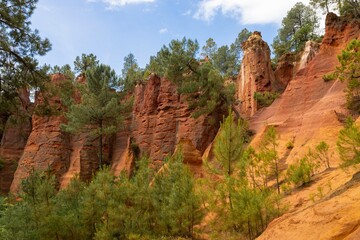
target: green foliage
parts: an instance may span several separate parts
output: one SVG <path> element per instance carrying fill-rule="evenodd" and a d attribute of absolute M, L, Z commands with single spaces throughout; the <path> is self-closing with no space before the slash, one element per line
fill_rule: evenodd
<path fill-rule="evenodd" d="M 57 234 L 52 217 L 52 213 L 54 206 L 54 200 L 56 191 L 55 188 L 55 178 L 47 173 L 32 172 L 28 178 L 22 182 L 21 187 L 22 192 L 21 195 L 22 201 L 13 206 L 8 206 L 0 220 L 0 225 L 4 229 L 0 233 L 0 238 L 3 239 L 43 239 L 56 238 Z"/>
<path fill-rule="evenodd" d="M 322 77 L 324 81 L 324 82 L 328 82 L 333 80 L 337 78 L 336 74 L 332 73 L 327 74 L 323 75 L 323 77 Z"/>
<path fill-rule="evenodd" d="M 294 164 L 290 165 L 287 170 L 287 179 L 296 186 L 301 186 L 311 181 L 311 177 L 313 173 L 315 165 L 310 161 L 308 157 L 303 157 Z"/>
<path fill-rule="evenodd" d="M 36 57 L 44 55 L 51 49 L 51 45 L 48 39 L 42 39 L 37 30 L 32 30 L 30 26 L 31 24 L 30 19 L 36 7 L 37 0 L 6 0 L 0 2 L 0 92 L 0 116 L 5 119 L 19 108 L 19 102 L 21 98 L 19 89 L 24 88 L 41 88 L 44 83 L 48 81 L 47 73 L 48 67 L 40 67 Z M 0 128 L 0 133 L 2 132 Z"/>
<path fill-rule="evenodd" d="M 279 195 L 269 189 L 262 191 L 245 186 L 238 190 L 234 195 L 234 205 L 236 206 L 234 214 L 234 219 L 236 220 L 236 224 L 237 230 L 245 235 L 250 239 L 254 239 L 261 234 L 272 219 L 279 216 L 282 210 L 279 208 L 280 200 Z"/>
<path fill-rule="evenodd" d="M 241 46 L 244 41 L 246 41 L 251 34 L 245 27 L 238 35 L 234 43 L 229 46 L 222 46 L 218 48 L 216 44 L 212 38 L 210 38 L 206 41 L 206 45 L 201 49 L 203 50 L 201 55 L 205 57 L 207 56 L 213 65 L 215 69 L 219 71 L 222 76 L 226 78 L 230 78 L 236 76 L 240 68 L 241 61 L 242 55 L 242 50 Z"/>
<path fill-rule="evenodd" d="M 103 142 L 103 136 L 111 135 L 117 131 L 122 121 L 121 112 L 122 114 L 123 107 L 120 103 L 117 93 L 111 88 L 117 84 L 117 77 L 114 71 L 108 66 L 102 64 L 90 69 L 86 73 L 86 78 L 87 80 L 86 85 L 81 86 L 82 88 L 82 102 L 71 106 L 69 111 L 66 115 L 68 122 L 66 125 L 62 125 L 62 129 L 68 132 L 72 132 L 87 131 L 99 140 L 99 166 L 102 166 L 103 162 L 102 152 Z"/>
<path fill-rule="evenodd" d="M 142 80 L 144 75 L 142 71 L 139 67 L 136 60 L 134 55 L 131 53 L 125 57 L 124 60 L 123 68 L 122 73 L 122 78 L 120 82 L 121 89 L 125 91 L 133 91 L 136 84 L 138 82 Z"/>
<path fill-rule="evenodd" d="M 261 146 L 260 158 L 269 166 L 270 170 L 270 175 L 274 175 L 276 179 L 276 185 L 278 193 L 280 193 L 280 183 L 279 179 L 280 175 L 279 163 L 280 159 L 279 158 L 277 149 L 278 145 L 278 140 L 279 136 L 274 126 L 269 126 L 264 135 Z"/>
<path fill-rule="evenodd" d="M 240 119 L 236 123 L 234 118 L 234 114 L 230 111 L 229 115 L 225 118 L 221 124 L 219 133 L 215 139 L 214 146 L 214 152 L 216 161 L 215 166 L 217 167 L 211 167 L 213 172 L 221 175 L 229 177 L 233 175 L 235 169 L 235 165 L 239 162 L 244 153 L 244 141 L 246 137 L 246 133 L 247 125 L 245 121 Z"/>
<path fill-rule="evenodd" d="M 155 177 L 152 194 L 154 201 L 154 205 L 156 216 L 154 230 L 166 235 L 187 237 L 192 236 L 194 231 L 193 229 L 195 225 L 199 223 L 203 216 L 200 199 L 195 193 L 194 188 L 194 179 L 191 172 L 182 162 L 182 154 L 178 151 L 168 162 L 163 168 L 163 171 L 159 171 Z"/>
<path fill-rule="evenodd" d="M 317 39 L 316 30 L 318 27 L 318 19 L 315 12 L 311 7 L 307 6 L 300 2 L 298 2 L 288 11 L 287 16 L 283 18 L 281 27 L 278 31 L 278 35 L 274 39 L 272 46 L 275 54 L 275 58 L 277 59 L 284 54 L 293 51 L 298 52 L 304 49 L 305 43 L 309 40 Z"/>
<path fill-rule="evenodd" d="M 72 72 L 71 68 L 69 64 L 63 65 L 65 66 L 60 67 L 56 65 L 50 70 L 50 74 L 55 74 L 59 73 L 65 76 L 66 79 L 71 81 L 74 80 L 75 76 L 73 70 Z"/>
<path fill-rule="evenodd" d="M 329 146 L 326 142 L 322 141 L 315 147 L 315 157 L 321 161 L 319 162 L 322 162 L 326 168 L 330 168 L 330 161 Z"/>
<path fill-rule="evenodd" d="M 359 127 L 353 120 L 349 118 L 347 121 L 345 128 L 340 131 L 339 134 L 337 143 L 337 147 L 340 155 L 340 157 L 343 162 L 341 165 L 343 167 L 347 167 L 356 164 L 360 163 L 360 131 Z"/>
<path fill-rule="evenodd" d="M 360 18 L 360 1 L 358 0 L 311 0 L 310 3 L 314 8 L 320 8 L 324 10 L 322 11 L 326 14 L 332 11 L 337 10 L 340 14 L 344 16 L 345 15 L 350 16 L 354 18 Z"/>
<path fill-rule="evenodd" d="M 360 1 L 358 0 L 343 0 L 342 3 L 343 4 L 339 4 L 340 14 L 343 15 L 349 15 L 355 18 L 360 18 Z M 340 0 L 339 2 L 341 2 Z"/>
<path fill-rule="evenodd" d="M 215 224 L 218 227 L 220 222 L 221 230 L 232 230 L 238 232 L 251 239 L 257 237 L 266 227 L 269 222 L 275 217 L 279 216 L 281 212 L 279 195 L 267 187 L 267 183 L 269 174 L 270 163 L 269 159 L 264 159 L 263 153 L 257 154 L 254 149 L 250 147 L 245 151 L 244 142 L 246 131 L 246 124 L 240 121 L 236 124 L 232 113 L 231 112 L 221 125 L 220 131 L 215 140 L 214 149 L 215 159 L 207 164 L 210 173 L 215 174 L 211 179 L 217 179 L 213 182 L 206 185 L 214 188 L 204 191 L 212 191 L 207 201 L 212 211 L 216 213 Z M 267 139 L 270 145 L 272 136 L 269 132 Z"/>
<path fill-rule="evenodd" d="M 99 62 L 94 54 L 84 54 L 84 53 L 80 56 L 82 57 L 78 56 L 76 57 L 74 63 L 74 71 L 77 73 L 84 74 L 90 69 L 95 67 L 99 65 Z"/>
<path fill-rule="evenodd" d="M 195 190 L 195 184 L 194 179 L 187 166 L 183 165 L 181 154 L 177 153 L 169 161 L 154 179 L 154 172 L 149 166 L 149 159 L 143 158 L 136 161 L 136 170 L 130 180 L 124 172 L 117 178 L 112 175 L 110 169 L 105 167 L 96 173 L 88 186 L 76 177 L 71 181 L 69 186 L 56 194 L 55 178 L 48 173 L 32 172 L 28 178 L 22 182 L 22 189 L 21 200 L 9 205 L 4 199 L 0 198 L 0 238 L 5 240 L 32 239 L 174 239 L 178 237 L 193 237 L 193 226 L 199 223 L 203 217 L 203 212 L 198 194 Z"/>
<path fill-rule="evenodd" d="M 250 182 L 249 183 L 253 189 L 257 189 L 261 191 L 262 191 L 268 188 L 268 179 L 270 175 L 269 164 L 268 159 L 264 158 L 264 154 L 262 152 L 258 153 L 251 147 L 248 147 L 245 153 L 245 157 L 247 165 L 247 178 L 248 178 Z"/>
<path fill-rule="evenodd" d="M 163 47 L 159 54 L 163 62 L 165 71 L 165 76 L 177 85 L 179 93 L 186 94 L 187 100 L 191 109 L 193 109 L 193 116 L 197 117 L 201 115 L 205 115 L 217 112 L 224 112 L 231 106 L 234 100 L 234 93 L 235 89 L 233 84 L 225 85 L 224 80 L 220 73 L 216 70 L 211 62 L 207 62 L 200 64 L 196 57 L 197 52 L 199 47 L 197 41 L 188 40 L 184 38 L 181 41 L 177 40 L 173 40 L 168 47 Z"/>
<path fill-rule="evenodd" d="M 202 51 L 201 56 L 204 58 L 208 57 L 210 59 L 214 59 L 214 55 L 215 55 L 218 48 L 217 49 L 217 45 L 213 39 L 214 38 L 209 38 L 206 42 L 206 46 L 205 44 L 202 48 Z"/>
<path fill-rule="evenodd" d="M 330 12 L 331 6 L 335 1 L 336 0 L 311 0 L 310 3 L 314 8 L 316 8 L 321 7 L 319 8 L 323 9 L 326 14 Z"/>
<path fill-rule="evenodd" d="M 86 186 L 83 182 L 80 181 L 78 176 L 74 177 L 68 186 L 57 194 L 55 200 L 55 204 L 52 218 L 54 226 L 60 239 L 85 239 L 86 233 L 84 226 L 82 215 L 82 206 L 86 199 L 83 199 L 84 195 L 84 190 Z"/>
<path fill-rule="evenodd" d="M 288 141 L 286 144 L 286 148 L 289 150 L 293 149 L 294 147 L 294 142 L 292 141 Z"/>
<path fill-rule="evenodd" d="M 342 81 L 346 81 L 347 83 L 346 98 L 347 96 L 347 107 L 351 110 L 355 111 L 356 113 L 360 113 L 360 40 L 353 39 L 347 46 L 338 57 L 338 59 L 341 65 L 337 68 L 334 74 Z"/>
<path fill-rule="evenodd" d="M 278 98 L 280 94 L 275 92 L 270 92 L 267 91 L 263 92 L 254 92 L 254 99 L 257 101 L 259 108 L 266 107 L 270 106 L 274 100 Z"/>
<path fill-rule="evenodd" d="M 215 159 L 211 162 L 206 162 L 209 172 L 216 175 L 219 180 L 214 183 L 215 191 L 213 195 L 214 209 L 223 220 L 228 227 L 235 227 L 234 218 L 235 219 L 233 197 L 238 181 L 237 176 L 242 175 L 242 180 L 244 177 L 245 165 L 240 167 L 240 173 L 238 173 L 240 161 L 244 153 L 244 140 L 247 126 L 242 120 L 234 121 L 234 116 L 232 112 L 230 112 L 227 118 L 225 118 L 221 124 L 220 130 L 214 142 L 214 149 Z M 217 202 L 220 202 L 221 207 L 217 208 Z"/>
<path fill-rule="evenodd" d="M 146 69 L 145 73 L 149 73 L 154 72 L 167 78 L 172 81 L 177 85 L 179 93 L 186 95 L 190 108 L 193 109 L 193 117 L 197 117 L 201 115 L 206 115 L 216 113 L 225 113 L 230 106 L 239 118 L 239 115 L 234 106 L 234 101 L 235 87 L 233 83 L 225 84 L 224 78 L 230 78 L 236 75 L 238 72 L 241 60 L 241 43 L 246 40 L 251 33 L 245 28 L 238 36 L 234 43 L 230 47 L 226 46 L 217 47 L 213 39 L 208 39 L 206 44 L 203 48 L 202 56 L 209 56 L 208 61 L 201 61 L 197 58 L 199 47 L 199 42 L 184 38 L 181 40 L 172 40 L 169 46 L 165 46 L 158 52 L 156 57 L 151 57 L 150 62 Z"/>

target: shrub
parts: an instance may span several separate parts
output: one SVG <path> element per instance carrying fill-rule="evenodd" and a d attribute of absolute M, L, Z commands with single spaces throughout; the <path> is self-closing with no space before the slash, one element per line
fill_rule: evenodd
<path fill-rule="evenodd" d="M 360 163 L 360 131 L 359 127 L 353 120 L 349 118 L 347 120 L 345 128 L 340 131 L 338 138 L 337 145 L 340 157 L 343 162 L 340 166 L 345 167 L 353 165 Z"/>
<path fill-rule="evenodd" d="M 335 73 L 331 73 L 323 75 L 322 80 L 323 78 L 324 82 L 328 82 L 336 79 L 337 77 Z"/>
<path fill-rule="evenodd" d="M 290 150 L 294 148 L 294 144 L 293 141 L 289 141 L 288 143 L 287 141 L 286 148 Z"/>
<path fill-rule="evenodd" d="M 287 180 L 297 186 L 300 185 L 300 186 L 305 184 L 311 181 L 311 177 L 315 166 L 307 157 L 303 157 L 303 158 L 297 161 L 297 163 L 290 165 L 287 171 Z"/>
<path fill-rule="evenodd" d="M 266 107 L 270 106 L 273 102 L 275 99 L 279 97 L 279 93 L 273 92 L 275 93 L 266 91 L 264 92 L 255 92 L 254 95 L 254 99 L 257 101 L 259 108 Z"/>

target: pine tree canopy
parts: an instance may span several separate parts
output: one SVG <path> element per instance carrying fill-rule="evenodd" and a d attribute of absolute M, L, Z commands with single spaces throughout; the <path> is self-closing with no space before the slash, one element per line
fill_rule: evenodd
<path fill-rule="evenodd" d="M 46 68 L 40 68 L 35 57 L 45 55 L 51 49 L 51 45 L 48 39 L 42 39 L 37 31 L 30 28 L 31 23 L 30 20 L 36 6 L 37 0 L 3 0 L 0 4 L 0 90 L 0 105 L 3 105 L 4 101 L 11 100 L 17 96 L 17 90 L 22 87 L 37 87 L 41 86 L 42 80 L 46 79 Z"/>

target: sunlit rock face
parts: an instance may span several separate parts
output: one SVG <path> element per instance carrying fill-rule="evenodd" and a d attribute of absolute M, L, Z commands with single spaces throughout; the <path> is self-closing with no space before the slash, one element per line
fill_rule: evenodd
<path fill-rule="evenodd" d="M 320 141 L 324 141 L 330 146 L 329 150 L 331 154 L 330 165 L 336 169 L 321 172 L 324 168 L 320 169 L 313 182 L 308 187 L 292 192 L 289 196 L 285 196 L 284 201 L 288 202 L 290 207 L 288 212 L 271 223 L 259 239 L 358 239 L 360 235 L 359 223 L 360 219 L 360 211 L 358 202 L 355 196 L 359 191 L 359 174 L 353 169 L 346 172 L 337 167 L 341 161 L 338 155 L 336 144 L 339 131 L 343 128 L 342 115 L 347 115 L 345 92 L 346 84 L 336 80 L 324 83 L 322 76 L 333 71 L 339 65 L 337 57 L 346 46 L 351 39 L 360 38 L 360 22 L 356 20 L 351 20 L 329 13 L 326 19 L 326 31 L 318 52 L 304 68 L 299 69 L 287 86 L 282 96 L 269 107 L 254 115 L 250 122 L 250 127 L 257 133 L 252 144 L 256 145 L 265 129 L 266 125 L 274 125 L 280 134 L 279 143 L 280 154 L 284 171 L 288 164 L 292 164 L 298 159 L 305 156 L 309 148 L 314 148 Z M 311 200 L 311 195 L 319 193 L 320 188 L 326 198 Z M 286 153 L 286 145 L 288 141 L 293 141 L 294 147 L 291 151 Z"/>
<path fill-rule="evenodd" d="M 270 49 L 267 43 L 264 41 L 262 39 L 261 33 L 255 31 L 242 45 L 242 47 L 244 54 L 242 61 L 241 68 L 238 76 L 237 83 L 238 94 L 237 96 L 241 103 L 240 107 L 240 111 L 243 116 L 252 116 L 256 113 L 257 109 L 257 104 L 254 98 L 254 93 L 256 92 L 271 91 L 271 86 L 275 79 L 273 71 L 271 67 L 270 53 Z"/>

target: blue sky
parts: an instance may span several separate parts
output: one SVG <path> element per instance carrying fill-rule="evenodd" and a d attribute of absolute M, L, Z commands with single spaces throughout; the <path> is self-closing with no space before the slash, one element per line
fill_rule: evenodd
<path fill-rule="evenodd" d="M 198 40 L 201 47 L 210 36 L 214 39 L 218 46 L 231 44 L 235 39 L 238 33 L 245 27 L 252 31 L 261 31 L 264 39 L 270 44 L 278 29 L 282 20 L 286 13 L 298 0 L 201 0 L 197 1 L 185 0 L 39 0 L 37 7 L 31 20 L 33 28 L 39 29 L 41 36 L 49 38 L 52 44 L 52 50 L 45 56 L 39 58 L 40 63 L 55 65 L 72 64 L 75 58 L 83 53 L 94 53 L 102 63 L 109 65 L 119 73 L 121 72 L 124 57 L 130 53 L 134 54 L 140 66 L 145 67 L 151 56 L 156 54 L 164 44 L 166 45 L 173 39 L 179 39 L 185 37 Z M 309 0 L 301 0 L 306 4 Z"/>

